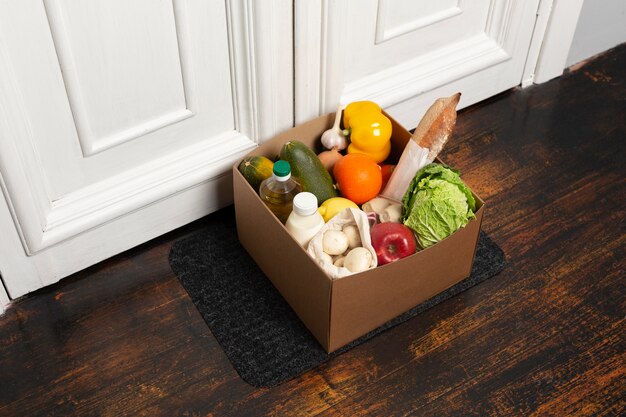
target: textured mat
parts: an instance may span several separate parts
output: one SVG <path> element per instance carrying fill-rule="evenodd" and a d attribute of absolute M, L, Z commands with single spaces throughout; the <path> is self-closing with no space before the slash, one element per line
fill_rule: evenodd
<path fill-rule="evenodd" d="M 206 227 L 193 234 L 174 243 L 169 256 L 170 265 L 240 376 L 251 385 L 261 387 L 277 385 L 302 373 L 400 323 L 496 274 L 503 268 L 504 256 L 500 248 L 486 234 L 481 234 L 471 276 L 442 293 L 426 301 L 332 354 L 327 354 L 239 243 L 236 231 L 234 208 L 230 206 L 210 215 Z"/>

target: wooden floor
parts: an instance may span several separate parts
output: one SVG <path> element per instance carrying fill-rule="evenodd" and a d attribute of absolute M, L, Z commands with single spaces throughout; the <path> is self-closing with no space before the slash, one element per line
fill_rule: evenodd
<path fill-rule="evenodd" d="M 498 278 L 486 281 L 292 381 L 272 389 L 255 389 L 240 379 L 170 269 L 166 258 L 172 242 L 202 226 L 202 220 L 102 263 L 16 302 L 0 320 L 0 416 L 58 415 L 63 416 L 217 416 L 302 415 L 337 416 L 614 416 L 626 414 L 626 278 L 625 273 L 626 243 L 626 49 L 624 45 L 547 84 L 507 92 L 461 112 L 455 133 L 443 156 L 448 163 L 462 170 L 465 181 L 489 203 L 483 228 L 499 243 L 507 255 L 507 266 Z"/>

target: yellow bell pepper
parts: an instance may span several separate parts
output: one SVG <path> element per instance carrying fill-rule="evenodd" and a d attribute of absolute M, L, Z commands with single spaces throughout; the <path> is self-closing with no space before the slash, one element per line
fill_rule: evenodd
<path fill-rule="evenodd" d="M 359 101 L 350 103 L 345 109 L 343 115 L 343 123 L 345 129 L 350 129 L 350 144 L 347 150 L 348 153 L 360 153 L 365 154 L 373 158 L 377 163 L 381 163 L 388 157 L 391 150 L 391 145 L 390 141 L 392 130 L 392 126 L 390 121 L 386 116 L 382 114 L 380 106 L 372 101 Z"/>

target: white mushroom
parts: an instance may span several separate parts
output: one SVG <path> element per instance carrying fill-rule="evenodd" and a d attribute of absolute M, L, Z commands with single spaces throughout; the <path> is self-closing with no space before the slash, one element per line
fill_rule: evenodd
<path fill-rule="evenodd" d="M 327 230 L 324 234 L 322 240 L 322 248 L 324 252 L 330 255 L 338 255 L 343 254 L 347 250 L 349 246 L 349 242 L 348 237 L 345 233 L 339 230 Z"/>
<path fill-rule="evenodd" d="M 345 258 L 344 262 L 344 266 L 350 271 L 354 273 L 361 272 L 366 270 L 370 268 L 372 261 L 372 256 L 371 252 L 367 249 L 363 247 L 358 247 L 353 249 L 349 252 Z"/>
<path fill-rule="evenodd" d="M 341 255 L 343 256 L 337 256 L 334 261 L 333 265 L 337 267 L 343 267 L 344 265 L 345 260 L 345 256 Z"/>
<path fill-rule="evenodd" d="M 402 213 L 402 205 L 394 203 L 385 208 L 380 214 L 380 223 L 391 222 L 400 222 L 401 217 Z"/>
<path fill-rule="evenodd" d="M 391 204 L 391 203 L 388 199 L 380 197 L 375 197 L 362 205 L 362 210 L 367 213 L 372 212 L 378 213 L 380 214 L 385 208 Z"/>
<path fill-rule="evenodd" d="M 354 224 L 350 224 L 343 227 L 342 232 L 346 234 L 348 238 L 349 244 L 349 248 L 353 248 L 357 247 L 362 246 L 361 238 L 358 227 Z"/>

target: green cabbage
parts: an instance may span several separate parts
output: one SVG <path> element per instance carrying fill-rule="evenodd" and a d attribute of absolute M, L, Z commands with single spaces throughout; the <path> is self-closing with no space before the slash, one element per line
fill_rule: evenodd
<path fill-rule="evenodd" d="M 402 222 L 415 232 L 418 243 L 422 248 L 426 248 L 445 238 L 467 224 L 469 220 L 474 218 L 475 200 L 470 190 L 461 180 L 459 171 L 441 164 L 431 163 L 418 171 L 408 188 L 402 200 L 403 206 Z"/>

